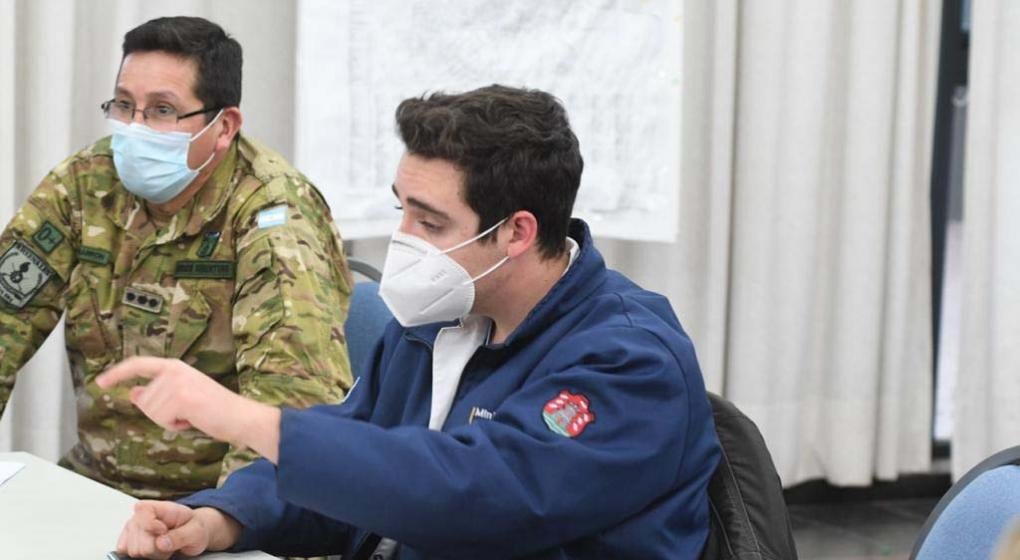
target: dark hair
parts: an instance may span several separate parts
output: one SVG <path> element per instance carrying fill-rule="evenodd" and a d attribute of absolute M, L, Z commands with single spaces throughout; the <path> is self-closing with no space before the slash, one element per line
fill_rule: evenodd
<path fill-rule="evenodd" d="M 130 53 L 160 51 L 195 61 L 198 65 L 194 92 L 205 108 L 222 108 L 240 105 L 241 96 L 243 56 L 241 46 L 218 25 L 203 18 L 178 16 L 153 19 L 131 30 L 125 35 L 122 47 L 122 57 L 127 57 Z"/>
<path fill-rule="evenodd" d="M 403 101 L 395 112 L 400 134 L 408 152 L 426 158 L 438 158 L 453 163 L 465 173 L 464 200 L 480 218 L 479 233 L 516 211 L 527 210 L 536 216 L 538 223 L 538 247 L 543 258 L 551 258 L 564 253 L 571 214 L 583 167 L 578 140 L 570 128 L 566 110 L 558 99 L 543 91 L 494 85 L 459 94 L 436 93 Z"/>

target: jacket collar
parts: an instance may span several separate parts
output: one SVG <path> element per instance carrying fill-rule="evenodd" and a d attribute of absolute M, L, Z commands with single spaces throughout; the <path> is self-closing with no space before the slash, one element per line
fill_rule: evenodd
<path fill-rule="evenodd" d="M 504 342 L 491 347 L 507 347 L 526 341 L 544 330 L 562 316 L 584 301 L 605 281 L 606 271 L 604 259 L 594 246 L 588 225 L 581 219 L 571 219 L 568 235 L 579 244 L 579 254 L 564 276 L 560 278 Z M 459 321 L 451 321 L 424 325 L 405 329 L 404 337 L 419 341 L 431 347 L 442 328 L 457 325 Z"/>

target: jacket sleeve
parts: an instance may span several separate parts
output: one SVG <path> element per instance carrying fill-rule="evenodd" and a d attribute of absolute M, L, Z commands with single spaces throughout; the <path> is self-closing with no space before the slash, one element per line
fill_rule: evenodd
<path fill-rule="evenodd" d="M 178 501 L 191 507 L 213 507 L 231 516 L 242 525 L 242 535 L 232 550 L 263 550 L 272 554 L 305 556 L 334 554 L 349 548 L 354 528 L 342 522 L 286 502 L 278 494 L 276 467 L 264 459 L 260 459 L 230 475 L 220 488 L 202 491 Z M 376 347 L 372 363 L 376 368 L 357 378 L 341 405 L 318 405 L 305 410 L 307 414 L 320 415 L 328 422 L 341 418 L 368 420 L 371 415 L 375 397 L 375 380 L 381 359 L 383 340 Z"/>
<path fill-rule="evenodd" d="M 204 490 L 178 501 L 190 507 L 213 507 L 229 515 L 241 524 L 242 532 L 239 541 L 231 548 L 235 551 L 260 550 L 276 555 L 314 556 L 331 554 L 344 550 L 353 531 L 350 526 L 317 513 L 289 504 L 277 496 L 275 467 L 263 458 L 234 472 L 219 489 Z M 288 529 L 284 535 L 278 531 L 283 527 Z"/>
<path fill-rule="evenodd" d="M 693 406 L 703 414 L 693 418 L 691 399 L 706 399 L 703 391 L 688 391 L 688 375 L 698 375 L 693 354 L 679 357 L 650 332 L 635 328 L 620 328 L 561 344 L 560 368 L 522 386 L 496 410 L 494 416 L 442 434 L 422 427 L 385 428 L 345 417 L 341 408 L 306 411 L 287 410 L 283 413 L 276 485 L 279 498 L 293 505 L 384 535 L 428 554 L 479 558 L 496 549 L 510 556 L 523 555 L 602 531 L 637 513 L 681 484 L 681 468 L 685 461 L 696 461 L 711 469 L 716 447 L 710 436 L 711 419 L 706 406 Z M 570 399 L 585 398 L 590 417 L 549 413 L 546 407 L 565 392 Z M 285 534 L 294 527 L 283 527 L 276 534 Z M 687 456 L 692 442 L 698 450 Z"/>
<path fill-rule="evenodd" d="M 237 225 L 237 286 L 232 309 L 239 394 L 270 405 L 303 408 L 314 404 L 339 402 L 351 384 L 351 373 L 343 330 L 349 304 L 351 281 L 340 239 L 325 202 L 315 189 L 297 177 L 283 176 L 263 186 L 264 195 L 249 203 L 239 219 L 245 222 Z M 221 481 L 233 470 L 253 460 L 256 455 L 250 451 L 232 448 L 225 457 Z"/>
<path fill-rule="evenodd" d="M 76 262 L 76 238 L 72 226 L 72 217 L 75 162 L 70 158 L 47 175 L 22 206 L 0 236 L 0 416 L 3 411 L 13 389 L 17 373 L 42 344 L 59 320 L 64 308 L 64 291 Z"/>

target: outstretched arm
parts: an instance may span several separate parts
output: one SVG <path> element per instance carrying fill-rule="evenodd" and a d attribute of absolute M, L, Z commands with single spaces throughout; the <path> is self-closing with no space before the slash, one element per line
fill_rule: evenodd
<path fill-rule="evenodd" d="M 147 379 L 149 384 L 134 386 L 130 393 L 131 402 L 157 424 L 168 430 L 179 431 L 193 427 L 216 439 L 251 448 L 273 463 L 277 461 L 279 441 L 280 409 L 239 396 L 199 371 L 179 360 L 151 357 L 134 357 L 123 361 L 96 378 L 97 383 L 103 390 L 134 379 Z"/>

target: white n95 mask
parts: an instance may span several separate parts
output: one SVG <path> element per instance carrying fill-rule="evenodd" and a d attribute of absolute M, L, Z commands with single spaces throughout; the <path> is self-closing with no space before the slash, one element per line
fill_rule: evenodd
<path fill-rule="evenodd" d="M 214 119 L 193 137 L 190 133 L 179 131 L 161 132 L 136 122 L 129 124 L 110 119 L 108 121 L 113 133 L 111 144 L 115 167 L 122 184 L 130 192 L 148 201 L 159 204 L 171 200 L 183 191 L 213 159 L 215 152 L 200 166 L 193 170 L 188 167 L 188 152 L 191 143 L 205 133 L 223 114 L 221 109 Z"/>
<path fill-rule="evenodd" d="M 483 273 L 474 278 L 448 254 L 483 237 L 504 223 L 506 218 L 474 237 L 445 250 L 440 250 L 428 242 L 418 237 L 397 231 L 393 233 L 384 265 L 379 291 L 381 297 L 399 323 L 406 328 L 430 323 L 460 319 L 468 314 L 473 306 L 475 295 L 475 282 L 489 274 L 510 259 L 506 256 Z"/>

